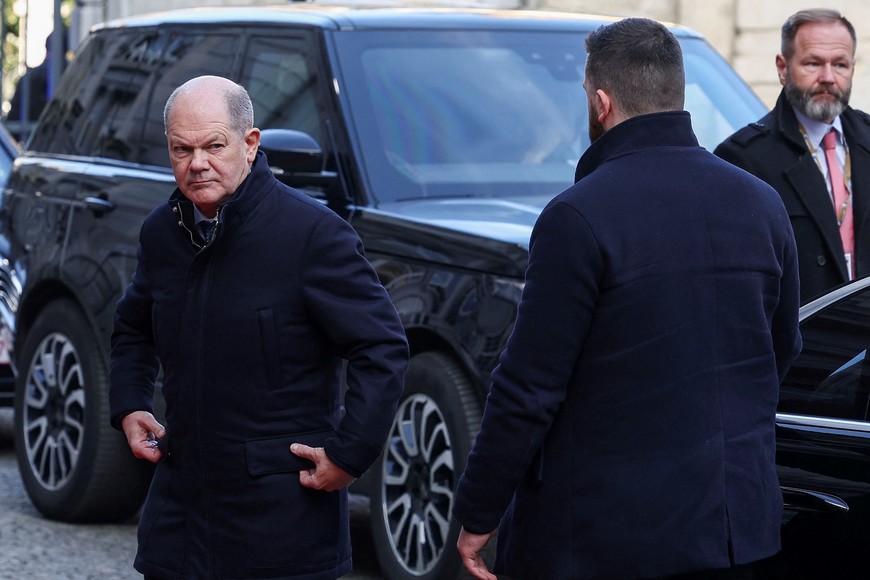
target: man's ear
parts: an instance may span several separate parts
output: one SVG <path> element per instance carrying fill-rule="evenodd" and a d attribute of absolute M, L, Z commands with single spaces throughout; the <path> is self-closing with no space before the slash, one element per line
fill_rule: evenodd
<path fill-rule="evenodd" d="M 606 120 L 612 117 L 614 112 L 614 106 L 612 98 L 603 89 L 597 89 L 595 92 L 596 108 L 595 110 L 598 122 L 606 126 Z"/>
<path fill-rule="evenodd" d="M 783 55 L 780 54 L 776 56 L 775 62 L 779 79 L 781 85 L 785 86 L 787 79 L 787 61 Z"/>
<path fill-rule="evenodd" d="M 260 130 L 255 127 L 250 129 L 246 132 L 245 139 L 247 154 L 247 161 L 249 164 L 254 162 L 260 141 Z"/>

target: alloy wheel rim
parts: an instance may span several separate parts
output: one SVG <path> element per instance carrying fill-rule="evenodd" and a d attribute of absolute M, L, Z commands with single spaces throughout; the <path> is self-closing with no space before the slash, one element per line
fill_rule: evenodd
<path fill-rule="evenodd" d="M 382 512 L 389 535 L 388 539 L 395 558 L 406 571 L 413 575 L 423 575 L 434 569 L 447 546 L 456 477 L 452 447 L 448 428 L 440 409 L 433 399 L 421 394 L 414 394 L 406 399 L 399 408 L 389 436 L 383 463 L 383 499 Z"/>
<path fill-rule="evenodd" d="M 79 458 L 84 439 L 84 417 L 85 405 L 83 373 L 77 352 L 67 337 L 58 333 L 54 333 L 43 339 L 33 356 L 25 384 L 22 422 L 26 457 L 32 473 L 41 486 L 48 490 L 56 490 L 64 486 L 72 476 Z"/>

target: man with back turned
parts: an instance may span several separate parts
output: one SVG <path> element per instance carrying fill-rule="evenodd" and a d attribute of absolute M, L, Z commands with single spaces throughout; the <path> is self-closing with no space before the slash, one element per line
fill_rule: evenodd
<path fill-rule="evenodd" d="M 532 234 L 526 282 L 513 333 L 494 373 L 481 428 L 456 492 L 454 514 L 464 526 L 457 545 L 467 569 L 477 578 L 494 579 L 479 553 L 498 531 L 494 571 L 516 579 L 655 578 L 749 578 L 755 562 L 779 551 L 782 502 L 775 466 L 775 416 L 779 383 L 800 349 L 796 247 L 784 205 L 771 187 L 700 148 L 683 105 L 685 85 L 681 46 L 662 24 L 632 17 L 601 28 L 587 36 L 586 88 L 592 144 L 578 163 L 575 185 L 553 199 L 540 215 Z"/>

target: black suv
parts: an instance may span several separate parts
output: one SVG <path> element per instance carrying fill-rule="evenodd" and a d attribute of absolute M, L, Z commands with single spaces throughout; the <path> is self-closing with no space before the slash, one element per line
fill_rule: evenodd
<path fill-rule="evenodd" d="M 279 178 L 322 201 L 355 226 L 404 323 L 413 355 L 403 399 L 381 459 L 353 489 L 370 497 L 373 536 L 382 570 L 389 577 L 447 578 L 457 572 L 456 525 L 450 515 L 454 487 L 477 429 L 489 377 L 511 329 L 522 288 L 531 226 L 547 201 L 571 184 L 576 162 L 588 144 L 586 103 L 583 90 L 584 36 L 607 20 L 551 12 L 453 10 L 407 11 L 293 5 L 284 7 L 177 11 L 107 23 L 93 30 L 67 71 L 13 171 L 0 206 L 0 317 L 12 340 L 16 446 L 23 482 L 36 507 L 48 517 L 68 521 L 106 521 L 130 517 L 140 507 L 149 481 L 149 464 L 135 460 L 107 419 L 106 382 L 109 336 L 115 304 L 135 267 L 138 229 L 145 215 L 174 189 L 161 117 L 170 91 L 194 76 L 209 74 L 231 77 L 249 90 L 270 162 Z M 703 145 L 710 149 L 766 109 L 700 35 L 675 26 L 685 54 L 688 106 Z"/>

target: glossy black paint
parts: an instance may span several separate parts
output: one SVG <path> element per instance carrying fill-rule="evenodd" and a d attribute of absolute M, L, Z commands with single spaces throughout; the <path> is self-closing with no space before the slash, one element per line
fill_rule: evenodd
<path fill-rule="evenodd" d="M 866 547 L 870 541 L 870 425 L 868 411 L 870 400 L 870 368 L 866 356 L 870 340 L 870 278 L 865 278 L 831 292 L 801 308 L 801 327 L 804 344 L 803 351 L 783 383 L 777 420 L 777 468 L 784 494 L 783 552 L 766 564 L 767 576 L 774 578 L 865 578 Z"/>

